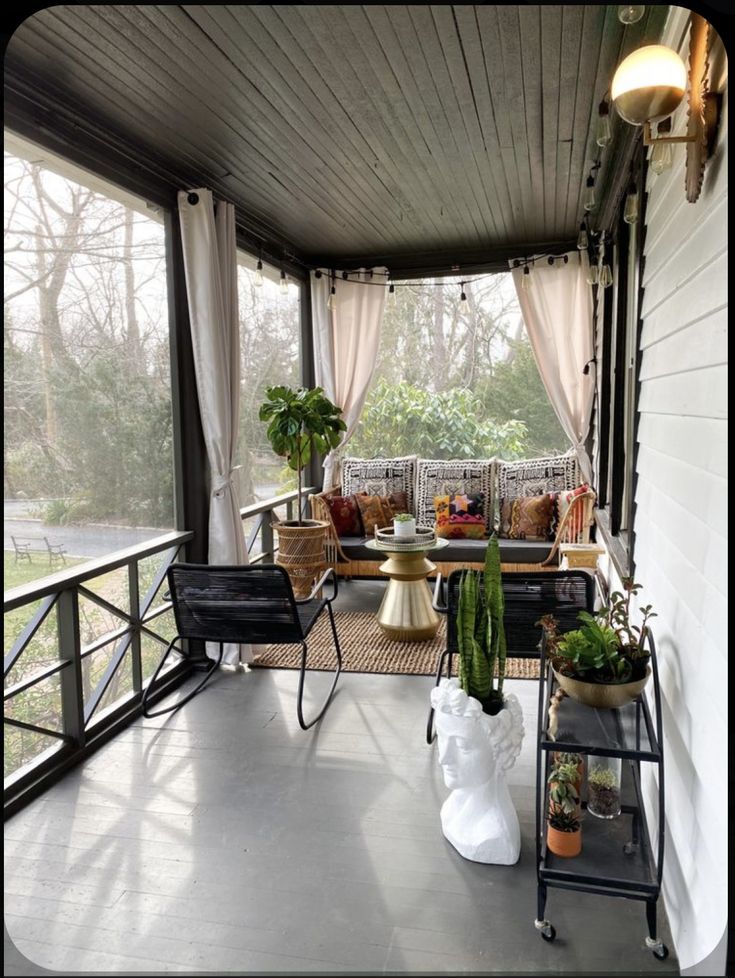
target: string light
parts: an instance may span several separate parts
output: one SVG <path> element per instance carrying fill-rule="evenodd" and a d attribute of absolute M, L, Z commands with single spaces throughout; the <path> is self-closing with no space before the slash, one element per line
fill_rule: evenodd
<path fill-rule="evenodd" d="M 639 197 L 635 183 L 632 180 L 628 187 L 624 210 L 623 219 L 626 224 L 633 224 L 637 222 L 639 215 Z"/>
<path fill-rule="evenodd" d="M 645 5 L 620 5 L 618 8 L 618 17 L 621 22 L 626 25 L 636 23 L 643 17 L 645 10 Z"/>
<path fill-rule="evenodd" d="M 611 142 L 612 136 L 609 114 L 609 104 L 606 98 L 599 103 L 598 114 L 598 121 L 596 141 L 597 145 L 604 148 Z"/>
<path fill-rule="evenodd" d="M 263 284 L 263 276 L 262 271 L 263 267 L 262 258 L 262 249 L 259 248 L 259 255 L 254 275 L 254 279 L 253 284 L 257 287 L 261 287 Z"/>
<path fill-rule="evenodd" d="M 597 264 L 590 264 L 587 273 L 586 280 L 589 285 L 594 286 L 598 284 L 598 268 Z"/>
<path fill-rule="evenodd" d="M 592 174 L 587 177 L 586 186 L 583 196 L 583 206 L 585 211 L 591 211 L 595 205 L 595 193 L 594 189 L 595 185 L 595 180 Z"/>
<path fill-rule="evenodd" d="M 466 292 L 465 294 L 464 288 L 465 284 L 463 281 L 461 284 L 461 289 L 460 300 L 462 301 L 466 301 L 467 299 Z"/>
<path fill-rule="evenodd" d="M 332 283 L 329 296 L 327 302 L 327 309 L 331 311 L 335 309 L 336 303 L 336 295 L 335 278 L 335 274 L 333 270 L 331 274 Z"/>
<path fill-rule="evenodd" d="M 581 222 L 577 243 L 577 248 L 580 250 L 587 250 L 589 246 L 588 236 L 585 222 Z"/>
<path fill-rule="evenodd" d="M 524 264 L 523 273 L 521 280 L 521 288 L 525 291 L 529 291 L 532 287 L 533 284 L 530 273 L 530 268 L 528 264 Z"/>
<path fill-rule="evenodd" d="M 285 271 L 282 267 L 280 275 L 280 291 L 282 295 L 288 294 L 288 284 Z"/>
<path fill-rule="evenodd" d="M 650 159 L 650 167 L 653 172 L 659 175 L 666 170 L 670 169 L 672 165 L 672 144 L 668 142 L 655 142 Z M 660 121 L 657 126 L 657 136 L 669 134 L 671 130 L 671 118 L 669 117 Z"/>

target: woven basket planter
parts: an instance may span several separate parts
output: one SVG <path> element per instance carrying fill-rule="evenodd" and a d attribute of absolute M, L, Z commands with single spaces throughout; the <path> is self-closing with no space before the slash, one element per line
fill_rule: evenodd
<path fill-rule="evenodd" d="M 325 537 L 328 526 L 326 522 L 314 520 L 304 520 L 299 526 L 295 521 L 275 522 L 270 525 L 278 533 L 278 554 L 276 562 L 287 570 L 294 590 L 295 596 L 299 598 L 308 596 L 315 581 L 319 574 L 326 569 L 325 546 Z"/>

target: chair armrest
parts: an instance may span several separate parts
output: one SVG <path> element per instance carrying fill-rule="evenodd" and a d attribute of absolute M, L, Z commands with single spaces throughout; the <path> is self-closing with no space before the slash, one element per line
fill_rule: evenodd
<path fill-rule="evenodd" d="M 295 602 L 298 605 L 307 603 L 313 600 L 330 577 L 333 588 L 333 592 L 332 596 L 326 599 L 327 603 L 330 603 L 336 599 L 338 591 L 338 587 L 336 574 L 334 568 L 329 567 L 314 585 L 311 592 L 307 597 L 300 599 L 296 599 Z"/>
<path fill-rule="evenodd" d="M 348 559 L 344 553 L 339 542 L 339 538 L 328 506 L 324 497 L 339 492 L 336 487 L 327 491 L 309 496 L 309 500 L 312 519 L 319 520 L 328 524 L 328 528 L 326 532 L 326 548 L 328 552 L 328 561 L 331 557 L 332 552 L 336 557 L 336 562 L 348 562 Z"/>
<path fill-rule="evenodd" d="M 448 604 L 443 585 L 443 581 L 441 572 L 437 572 L 433 595 L 432 604 L 433 609 L 442 614 L 447 614 L 448 610 Z"/>

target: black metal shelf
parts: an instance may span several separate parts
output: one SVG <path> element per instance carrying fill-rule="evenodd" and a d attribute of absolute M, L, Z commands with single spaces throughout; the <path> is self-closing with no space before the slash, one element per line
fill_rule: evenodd
<path fill-rule="evenodd" d="M 548 732 L 550 703 L 559 686 L 542 645 L 537 738 L 536 833 L 538 896 L 538 914 L 535 925 L 547 942 L 554 939 L 557 931 L 544 916 L 548 889 L 557 888 L 645 901 L 649 934 L 645 944 L 659 960 L 668 956 L 668 950 L 656 936 L 656 911 L 663 869 L 664 823 L 664 778 L 659 681 L 654 643 L 649 636 L 655 719 L 643 694 L 624 707 L 604 710 L 591 708 L 566 696 L 558 703 L 556 740 Z M 586 800 L 582 800 L 582 851 L 577 857 L 559 857 L 546 848 L 546 816 L 549 806 L 548 776 L 554 752 L 572 752 L 587 755 L 622 758 L 621 815 L 611 819 L 600 819 L 586 811 Z M 644 812 L 641 785 L 641 763 L 655 764 L 658 769 L 658 836 L 656 850 L 651 844 Z"/>

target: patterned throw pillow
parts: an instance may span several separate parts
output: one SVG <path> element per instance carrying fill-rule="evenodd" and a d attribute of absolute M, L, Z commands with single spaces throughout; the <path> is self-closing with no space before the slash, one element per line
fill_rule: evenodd
<path fill-rule="evenodd" d="M 569 491 L 578 486 L 580 482 L 576 453 L 573 451 L 561 456 L 509 462 L 497 460 L 496 465 L 498 476 L 498 495 L 501 500 L 508 500 L 520 497 L 528 497 L 551 492 Z"/>
<path fill-rule="evenodd" d="M 420 459 L 417 464 L 417 487 L 416 510 L 417 524 L 430 527 L 435 521 L 434 499 L 436 496 L 464 494 L 483 494 L 485 527 L 488 534 L 492 531 L 493 513 L 493 482 L 494 460 L 428 460 Z"/>
<path fill-rule="evenodd" d="M 534 496 L 501 500 L 500 537 L 508 539 L 525 540 L 541 542 L 553 539 L 552 529 L 555 513 L 555 493 L 547 493 Z"/>
<path fill-rule="evenodd" d="M 384 528 L 391 525 L 394 515 L 408 511 L 406 491 L 398 491 L 384 496 L 372 495 L 365 493 L 357 493 L 355 497 L 360 513 L 365 536 L 373 536 L 375 527 Z"/>
<path fill-rule="evenodd" d="M 329 509 L 333 524 L 339 537 L 363 537 L 363 529 L 358 505 L 355 495 L 349 496 L 324 496 L 325 500 Z"/>
<path fill-rule="evenodd" d="M 486 528 L 483 506 L 484 502 L 484 493 L 470 494 L 461 493 L 438 496 L 434 497 L 434 503 L 436 523 L 436 535 L 443 538 L 456 539 L 484 539 Z"/>
<path fill-rule="evenodd" d="M 407 496 L 407 512 L 414 513 L 414 488 L 416 465 L 416 455 L 392 459 L 363 459 L 347 457 L 342 461 L 342 491 L 345 496 L 362 492 L 372 495 L 385 496 L 389 494 L 404 491 Z"/>

